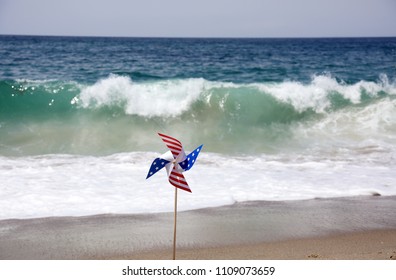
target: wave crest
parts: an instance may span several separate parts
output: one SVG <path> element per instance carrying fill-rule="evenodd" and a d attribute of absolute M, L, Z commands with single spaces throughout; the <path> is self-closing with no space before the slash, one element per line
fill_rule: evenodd
<path fill-rule="evenodd" d="M 363 81 L 350 85 L 346 84 L 326 75 L 315 76 L 309 84 L 292 81 L 287 81 L 280 83 L 266 83 L 240 84 L 208 81 L 201 78 L 177 80 L 167 80 L 139 83 L 134 83 L 129 77 L 113 75 L 99 81 L 93 85 L 85 87 L 77 97 L 79 105 L 84 108 L 92 108 L 115 107 L 121 108 L 125 114 L 147 117 L 175 117 L 193 109 L 197 102 L 203 103 L 209 108 L 216 108 L 225 112 L 233 111 L 234 115 L 243 110 L 242 106 L 262 106 L 262 110 L 269 109 L 269 105 L 279 107 L 278 109 L 292 108 L 295 112 L 300 113 L 311 111 L 317 113 L 323 113 L 341 108 L 350 105 L 358 104 L 366 100 L 381 97 L 385 95 L 396 95 L 396 86 L 388 81 L 386 75 L 381 76 L 378 82 Z"/>
<path fill-rule="evenodd" d="M 310 84 L 305 84 L 293 81 L 274 84 L 256 84 L 260 90 L 273 96 L 279 101 L 291 104 L 295 110 L 301 112 L 311 109 L 318 113 L 322 113 L 334 109 L 350 104 L 360 104 L 364 99 L 380 97 L 384 95 L 396 95 L 396 85 L 390 83 L 386 75 L 381 75 L 379 82 L 361 81 L 357 83 L 350 85 L 343 82 L 338 82 L 336 79 L 326 75 L 314 76 Z"/>
<path fill-rule="evenodd" d="M 204 79 L 170 80 L 148 83 L 134 83 L 129 77 L 112 75 L 111 76 L 83 89 L 78 97 L 78 104 L 85 108 L 118 107 L 123 108 L 125 113 L 129 115 L 137 115 L 145 117 L 153 117 L 157 116 L 168 117 L 172 117 L 177 116 L 188 110 L 193 102 L 198 99 L 203 91 L 205 84 Z"/>

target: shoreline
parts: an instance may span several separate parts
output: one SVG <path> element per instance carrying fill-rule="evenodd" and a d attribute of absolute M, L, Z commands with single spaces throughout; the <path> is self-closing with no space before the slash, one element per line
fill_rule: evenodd
<path fill-rule="evenodd" d="M 177 259 L 361 259 L 396 259 L 396 196 L 367 196 L 358 197 L 304 200 L 302 201 L 271 201 L 247 202 L 226 206 L 181 212 L 178 213 Z M 172 252 L 173 224 L 173 213 L 117 215 L 110 214 L 81 217 L 55 217 L 19 220 L 0 220 L 0 260 L 13 259 L 170 259 Z"/>

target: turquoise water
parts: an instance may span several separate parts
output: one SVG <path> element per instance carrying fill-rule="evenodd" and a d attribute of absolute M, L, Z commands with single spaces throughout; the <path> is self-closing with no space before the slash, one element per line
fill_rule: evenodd
<path fill-rule="evenodd" d="M 187 150 L 204 143 L 204 149 L 199 162 L 186 176 L 195 195 L 184 198 L 180 209 L 188 209 L 228 204 L 237 201 L 299 199 L 322 197 L 380 194 L 396 195 L 396 38 L 282 39 L 202 39 L 150 38 L 107 38 L 0 36 L 0 182 L 0 200 L 7 204 L 2 218 L 13 217 L 92 214 L 107 212 L 135 212 L 170 211 L 172 206 L 165 176 L 144 181 L 151 159 L 167 151 L 156 132 L 162 132 L 180 139 Z M 157 191 L 163 193 L 154 206 L 148 203 Z M 160 182 L 166 187 L 157 190 Z M 35 209 L 32 215 L 25 209 Z"/>
<path fill-rule="evenodd" d="M 290 146 L 300 147 L 299 139 L 295 139 L 296 129 L 312 127 L 328 119 L 331 114 L 355 115 L 381 102 L 393 104 L 395 99 L 396 55 L 396 38 L 326 39 L 178 39 L 38 37 L 0 36 L 0 155 L 32 155 L 53 153 L 106 155 L 118 152 L 150 151 L 156 143 L 146 140 L 159 131 L 185 135 L 187 141 L 206 142 L 208 151 L 226 153 L 258 153 L 278 152 Z M 394 137 L 394 126 L 383 127 Z M 340 131 L 349 129 L 340 124 Z M 368 118 L 382 118 L 374 115 Z"/>

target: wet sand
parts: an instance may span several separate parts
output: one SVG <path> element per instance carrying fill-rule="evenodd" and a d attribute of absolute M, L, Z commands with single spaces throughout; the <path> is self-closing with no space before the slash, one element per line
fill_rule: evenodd
<path fill-rule="evenodd" d="M 363 197 L 272 202 L 250 202 L 221 207 L 182 212 L 178 213 L 177 259 L 370 259 L 396 259 L 396 197 L 369 196 Z M 0 220 L 0 259 L 172 259 L 173 213 L 161 213 L 159 214 L 124 215 L 101 215 L 82 217 L 57 217 L 21 220 Z"/>

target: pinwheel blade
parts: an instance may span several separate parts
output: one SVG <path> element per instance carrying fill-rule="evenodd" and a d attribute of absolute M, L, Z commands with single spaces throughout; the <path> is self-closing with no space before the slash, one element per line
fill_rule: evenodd
<path fill-rule="evenodd" d="M 183 175 L 180 171 L 178 171 L 176 167 L 174 167 L 171 172 L 169 176 L 169 182 L 174 186 L 177 188 L 190 192 L 191 192 L 191 190 L 188 185 L 188 184 Z"/>
<path fill-rule="evenodd" d="M 170 164 L 174 160 L 173 157 L 172 153 L 169 151 L 159 156 L 161 157 L 156 158 L 152 163 L 146 178 L 147 179 L 156 173 L 164 167 L 167 167 L 167 171 Z M 169 176 L 169 171 L 168 174 Z"/>
<path fill-rule="evenodd" d="M 168 164 L 170 161 L 160 158 L 156 158 L 152 163 L 152 164 L 147 175 L 146 179 L 147 179 L 156 173 Z"/>
<path fill-rule="evenodd" d="M 181 156 L 180 155 L 180 154 L 184 155 L 184 151 L 182 145 L 180 141 L 174 138 L 161 133 L 158 133 L 158 134 L 169 149 L 172 153 L 175 160 L 176 159 Z"/>
<path fill-rule="evenodd" d="M 203 145 L 202 145 L 198 147 L 188 155 L 187 155 L 185 160 L 180 163 L 179 164 L 184 171 L 187 171 L 192 168 L 192 167 L 196 161 L 197 158 L 199 154 L 202 149 Z"/>

